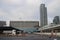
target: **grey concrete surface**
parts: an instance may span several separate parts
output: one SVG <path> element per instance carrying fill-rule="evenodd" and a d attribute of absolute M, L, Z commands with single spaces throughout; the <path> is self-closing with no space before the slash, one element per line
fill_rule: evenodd
<path fill-rule="evenodd" d="M 0 37 L 0 40 L 55 40 L 53 39 L 57 40 L 55 39 L 60 40 L 60 37 L 52 37 L 45 35 L 40 35 L 32 34 L 28 34 L 30 35 L 19 37 Z"/>

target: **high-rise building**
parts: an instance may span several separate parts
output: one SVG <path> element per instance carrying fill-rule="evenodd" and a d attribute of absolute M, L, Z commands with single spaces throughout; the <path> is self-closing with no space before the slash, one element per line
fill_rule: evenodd
<path fill-rule="evenodd" d="M 55 24 L 59 24 L 60 22 L 59 16 L 55 16 L 53 20 L 54 25 Z"/>
<path fill-rule="evenodd" d="M 40 21 L 41 27 L 47 25 L 48 24 L 47 19 L 47 7 L 46 9 L 45 4 L 41 4 L 40 7 Z"/>

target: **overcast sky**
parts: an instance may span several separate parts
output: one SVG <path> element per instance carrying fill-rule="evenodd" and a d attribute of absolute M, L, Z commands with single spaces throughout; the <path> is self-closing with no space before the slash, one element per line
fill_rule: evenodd
<path fill-rule="evenodd" d="M 35 21 L 40 19 L 40 5 L 41 3 L 45 3 L 46 7 L 47 7 L 48 21 L 50 23 L 51 23 L 55 15 L 56 16 L 60 16 L 60 0 L 0 0 L 0 20 L 5 20 L 3 21 L 7 20 L 5 21 L 10 20 L 35 20 Z"/>

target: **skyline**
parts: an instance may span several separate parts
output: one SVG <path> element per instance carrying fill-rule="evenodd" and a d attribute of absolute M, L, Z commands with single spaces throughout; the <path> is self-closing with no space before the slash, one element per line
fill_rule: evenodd
<path fill-rule="evenodd" d="M 0 20 L 39 20 L 40 18 L 40 4 L 43 3 L 46 5 L 47 9 L 48 19 L 48 23 L 51 23 L 53 20 L 54 16 L 60 16 L 59 13 L 60 13 L 59 9 L 60 11 L 60 7 L 59 3 L 60 5 L 60 0 L 44 0 L 46 1 L 42 0 L 0 0 Z"/>

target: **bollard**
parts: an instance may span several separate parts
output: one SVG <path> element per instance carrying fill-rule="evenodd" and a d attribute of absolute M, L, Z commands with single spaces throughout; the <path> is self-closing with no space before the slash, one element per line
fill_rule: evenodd
<path fill-rule="evenodd" d="M 42 39 L 43 37 L 43 31 L 41 29 L 41 34 L 40 35 Z"/>
<path fill-rule="evenodd" d="M 57 30 L 55 30 L 55 35 L 53 36 L 57 37 Z"/>
<path fill-rule="evenodd" d="M 51 33 L 51 37 L 55 36 L 54 35 L 53 32 L 54 34 L 53 30 Z"/>
<path fill-rule="evenodd" d="M 53 37 L 54 36 L 53 32 L 54 33 L 52 29 L 51 34 L 49 38 Z"/>

